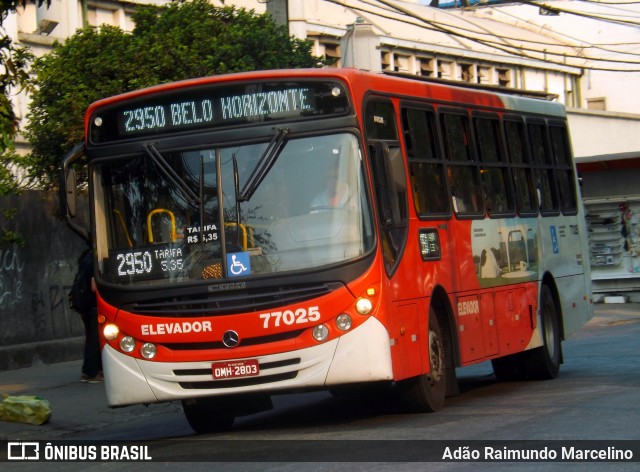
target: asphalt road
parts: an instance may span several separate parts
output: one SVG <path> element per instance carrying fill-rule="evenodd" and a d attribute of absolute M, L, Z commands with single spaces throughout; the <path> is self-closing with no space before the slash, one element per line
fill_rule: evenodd
<path fill-rule="evenodd" d="M 87 470 L 108 471 L 126 469 L 157 471 L 163 469 L 213 470 L 210 461 L 216 462 L 214 470 L 468 470 L 640 470 L 640 305 L 597 305 L 595 317 L 583 329 L 563 344 L 565 362 L 558 379 L 539 382 L 496 382 L 489 362 L 458 370 L 461 395 L 448 399 L 444 410 L 435 414 L 415 414 L 404 411 L 391 391 L 376 395 L 335 397 L 323 392 L 279 396 L 274 398 L 274 410 L 238 419 L 231 431 L 222 434 L 197 436 L 189 428 L 178 403 L 110 409 L 106 407 L 105 395 L 101 384 L 79 383 L 80 361 L 48 365 L 40 364 L 27 369 L 0 372 L 0 392 L 5 394 L 38 395 L 49 400 L 53 411 L 51 421 L 40 426 L 0 421 L 0 441 L 58 441 L 97 440 L 99 445 L 118 444 L 148 445 L 150 454 L 157 462 L 144 464 L 115 462 L 86 462 L 30 463 L 26 470 Z M 578 443 L 587 446 L 632 448 L 637 462 L 454 462 L 450 461 L 426 462 L 446 446 L 469 452 L 487 445 L 512 448 L 514 440 L 540 441 L 533 444 L 539 449 L 548 444 L 551 448 L 574 445 L 571 441 L 599 441 L 595 443 Z M 12 462 L 0 465 L 19 468 L 27 465 Z M 195 458 L 202 462 L 185 462 Z"/>

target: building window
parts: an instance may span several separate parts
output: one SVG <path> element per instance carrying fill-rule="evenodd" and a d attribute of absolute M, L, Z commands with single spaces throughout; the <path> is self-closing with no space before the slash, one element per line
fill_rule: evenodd
<path fill-rule="evenodd" d="M 447 79 L 451 79 L 452 75 L 453 62 L 442 60 L 438 60 L 438 78 Z"/>
<path fill-rule="evenodd" d="M 481 84 L 490 84 L 491 82 L 491 67 L 477 66 L 477 82 Z"/>
<path fill-rule="evenodd" d="M 322 42 L 321 40 L 320 45 L 323 50 L 324 48 L 324 56 L 329 63 L 329 67 L 340 67 L 341 54 L 340 45 L 339 43 Z"/>
<path fill-rule="evenodd" d="M 393 59 L 393 53 L 392 53 L 388 51 L 381 51 L 381 62 L 382 70 L 389 71 L 393 70 L 392 69 Z"/>
<path fill-rule="evenodd" d="M 117 10 L 113 10 L 105 9 L 97 7 L 89 6 L 87 12 L 88 24 L 92 26 L 100 26 L 104 24 L 115 26 L 120 26 L 119 19 L 119 14 Z"/>
<path fill-rule="evenodd" d="M 399 54 L 394 54 L 394 72 L 410 72 L 409 63 L 410 65 L 410 56 L 403 55 Z"/>
<path fill-rule="evenodd" d="M 418 58 L 419 64 L 419 75 L 426 77 L 433 77 L 435 70 L 435 60 L 432 58 Z"/>
<path fill-rule="evenodd" d="M 596 98 L 587 98 L 587 109 L 591 110 L 604 111 L 606 110 L 606 98 L 604 97 L 600 97 Z"/>
<path fill-rule="evenodd" d="M 472 64 L 460 64 L 460 79 L 465 82 L 471 83 L 475 83 L 475 66 Z"/>
<path fill-rule="evenodd" d="M 498 77 L 498 85 L 505 87 L 511 87 L 512 85 L 512 73 L 511 69 L 499 68 L 496 69 L 496 70 Z"/>

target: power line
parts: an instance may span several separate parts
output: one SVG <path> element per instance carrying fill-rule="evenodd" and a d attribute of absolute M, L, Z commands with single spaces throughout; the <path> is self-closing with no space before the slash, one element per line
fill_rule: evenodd
<path fill-rule="evenodd" d="M 636 27 L 640 26 L 640 22 L 629 21 L 621 19 L 617 19 L 599 15 L 580 12 L 579 11 L 566 9 L 554 6 L 544 3 L 537 3 L 531 0 L 518 0 L 518 3 L 532 6 L 546 10 L 553 13 L 564 13 L 595 20 Z"/>
<path fill-rule="evenodd" d="M 382 4 L 385 8 L 376 5 L 382 12 L 376 11 L 351 4 L 347 1 L 325 0 L 326 1 L 350 9 L 357 15 L 368 14 L 398 22 L 408 23 L 428 30 L 446 34 L 454 38 L 460 38 L 480 44 L 513 56 L 537 61 L 541 61 L 560 66 L 569 66 L 598 71 L 625 72 L 640 72 L 640 69 L 603 67 L 593 64 L 581 63 L 576 65 L 567 63 L 565 59 L 576 59 L 582 61 L 590 61 L 600 63 L 629 64 L 640 65 L 640 61 L 629 61 L 586 56 L 579 54 L 566 54 L 525 47 L 521 44 L 517 45 L 505 44 L 499 41 L 497 36 L 492 33 L 481 33 L 465 28 L 427 19 L 420 16 L 404 8 L 395 5 L 385 0 L 377 0 L 377 3 Z M 502 40 L 507 39 L 524 43 L 531 42 L 520 38 L 507 38 L 501 37 Z M 576 49 L 581 49 L 579 45 L 566 45 L 558 44 L 557 46 Z M 562 61 L 552 59 L 548 56 L 556 56 L 562 58 Z M 392 16 L 383 12 L 393 13 L 402 17 Z M 405 17 L 411 18 L 416 21 L 407 21 Z M 628 55 L 637 56 L 632 53 L 623 53 Z M 621 51 L 609 51 L 618 54 Z M 485 36 L 496 39 L 486 39 Z M 373 6 L 369 1 L 367 4 Z"/>
<path fill-rule="evenodd" d="M 596 44 L 592 43 L 585 43 L 585 41 L 561 32 L 549 30 L 549 33 L 554 35 L 563 37 L 575 44 L 571 46 L 556 45 L 556 47 L 570 47 L 583 50 L 584 49 L 599 49 L 606 52 L 623 55 L 639 56 L 635 53 L 626 51 L 622 51 L 618 49 L 609 49 L 608 46 L 623 46 L 640 45 L 640 42 L 610 43 L 600 43 Z M 516 21 L 527 21 L 506 11 L 503 9 L 499 9 L 499 14 L 512 18 Z M 534 25 L 539 28 L 548 29 L 548 27 L 535 24 Z M 603 59 L 591 57 L 590 60 L 601 60 Z M 584 58 L 588 56 L 580 56 Z"/>

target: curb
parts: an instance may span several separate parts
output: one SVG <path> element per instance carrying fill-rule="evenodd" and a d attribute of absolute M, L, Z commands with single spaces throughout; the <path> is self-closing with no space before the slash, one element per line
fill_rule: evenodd
<path fill-rule="evenodd" d="M 0 347 L 0 371 L 11 370 L 30 367 L 40 362 L 46 364 L 50 364 L 81 359 L 83 358 L 84 342 L 84 336 L 76 337 L 55 340 L 29 343 Z"/>

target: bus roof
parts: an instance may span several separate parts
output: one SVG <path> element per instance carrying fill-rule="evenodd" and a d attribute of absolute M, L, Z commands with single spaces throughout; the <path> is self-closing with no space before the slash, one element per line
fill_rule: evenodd
<path fill-rule="evenodd" d="M 87 111 L 87 116 L 96 109 L 117 102 L 162 92 L 167 92 L 186 87 L 191 87 L 215 83 L 225 83 L 243 81 L 256 81 L 270 79 L 292 79 L 293 75 L 302 79 L 311 78 L 343 79 L 353 91 L 391 93 L 395 91 L 401 95 L 440 101 L 460 105 L 484 105 L 507 110 L 561 117 L 566 117 L 564 105 L 548 100 L 551 96 L 547 93 L 512 90 L 502 87 L 470 86 L 463 82 L 432 80 L 426 80 L 422 77 L 405 74 L 390 74 L 369 72 L 353 68 L 327 68 L 323 69 L 285 69 L 233 73 L 185 80 L 162 84 L 102 99 L 91 104 Z"/>

